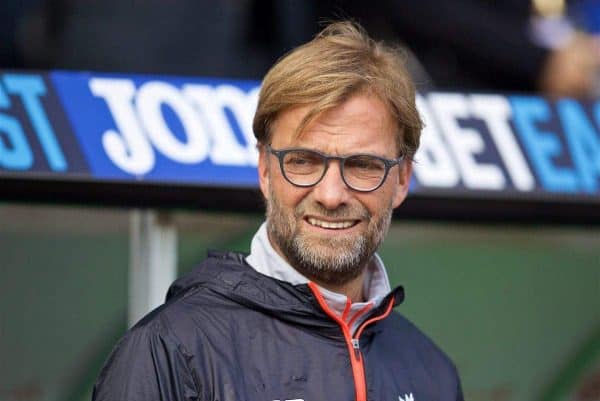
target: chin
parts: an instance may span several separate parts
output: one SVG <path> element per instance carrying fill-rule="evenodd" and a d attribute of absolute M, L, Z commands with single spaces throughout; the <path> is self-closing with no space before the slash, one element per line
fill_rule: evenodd
<path fill-rule="evenodd" d="M 331 238 L 324 239 L 300 235 L 295 237 L 294 241 L 287 250 L 288 258 L 294 267 L 306 276 L 319 282 L 327 284 L 343 284 L 360 275 L 370 257 L 364 239 L 360 236 L 349 238 Z"/>

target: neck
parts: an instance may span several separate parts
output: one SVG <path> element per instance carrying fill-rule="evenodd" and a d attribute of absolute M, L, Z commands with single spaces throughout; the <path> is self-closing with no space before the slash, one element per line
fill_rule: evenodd
<path fill-rule="evenodd" d="M 320 282 L 317 280 L 312 280 L 317 284 L 322 287 L 330 291 L 345 295 L 350 299 L 352 303 L 358 302 L 362 302 L 366 301 L 363 289 L 364 285 L 363 286 L 366 272 L 364 268 L 360 275 L 346 283 L 338 285 L 334 285 Z"/>
<path fill-rule="evenodd" d="M 277 243 L 271 239 L 271 234 L 268 232 L 268 238 L 273 249 L 297 271 L 305 277 L 314 282 L 321 287 L 333 292 L 347 296 L 353 303 L 358 302 L 363 302 L 366 300 L 363 291 L 363 285 L 367 269 L 363 268 L 358 276 L 352 278 L 348 281 L 342 284 L 332 283 L 328 282 L 327 280 L 323 281 L 308 272 L 298 268 L 281 250 Z"/>

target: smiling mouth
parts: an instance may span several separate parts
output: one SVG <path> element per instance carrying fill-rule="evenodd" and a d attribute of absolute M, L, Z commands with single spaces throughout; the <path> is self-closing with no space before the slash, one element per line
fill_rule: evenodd
<path fill-rule="evenodd" d="M 305 220 L 311 225 L 321 228 L 332 229 L 344 229 L 349 228 L 357 224 L 358 224 L 359 220 L 328 221 L 322 220 L 313 217 L 309 217 Z"/>

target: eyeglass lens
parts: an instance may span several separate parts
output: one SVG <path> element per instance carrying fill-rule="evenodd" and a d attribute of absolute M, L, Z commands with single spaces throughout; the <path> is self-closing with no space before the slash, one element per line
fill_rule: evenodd
<path fill-rule="evenodd" d="M 294 150 L 285 154 L 285 156 L 282 161 L 285 175 L 293 184 L 304 186 L 310 186 L 315 184 L 320 180 L 324 173 L 327 166 L 327 158 L 318 153 L 307 150 Z M 367 191 L 376 188 L 381 183 L 385 176 L 386 170 L 386 166 L 384 162 L 377 157 L 366 155 L 357 155 L 346 158 L 342 167 L 343 177 L 345 181 L 350 187 L 358 190 Z"/>

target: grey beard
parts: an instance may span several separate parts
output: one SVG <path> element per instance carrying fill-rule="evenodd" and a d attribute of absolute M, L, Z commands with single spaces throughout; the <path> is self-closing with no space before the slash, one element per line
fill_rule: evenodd
<path fill-rule="evenodd" d="M 281 249 L 291 264 L 295 268 L 302 274 L 323 284 L 336 285 L 342 285 L 359 276 L 366 266 L 373 252 L 369 249 L 365 236 L 351 243 L 346 239 L 332 239 L 328 246 L 332 249 L 340 249 L 332 255 L 325 255 L 310 243 L 310 240 L 300 235 L 295 235 L 284 238 L 279 238 L 278 242 Z"/>
<path fill-rule="evenodd" d="M 347 283 L 361 274 L 366 267 L 368 262 L 379 246 L 388 230 L 390 224 L 392 212 L 391 208 L 380 217 L 379 221 L 370 221 L 371 216 L 362 216 L 370 223 L 367 232 L 358 238 L 331 238 L 326 240 L 328 244 L 322 242 L 318 244 L 311 243 L 311 238 L 303 235 L 296 228 L 295 222 L 287 221 L 286 217 L 278 205 L 274 206 L 277 201 L 271 193 L 271 200 L 267 202 L 267 226 L 270 239 L 278 246 L 290 264 L 299 272 L 308 278 L 326 285 L 339 286 Z M 347 216 L 346 210 L 342 209 L 334 211 L 319 210 L 319 213 L 330 217 Z M 320 246 L 325 246 L 330 250 L 340 250 L 336 252 L 320 252 Z"/>

